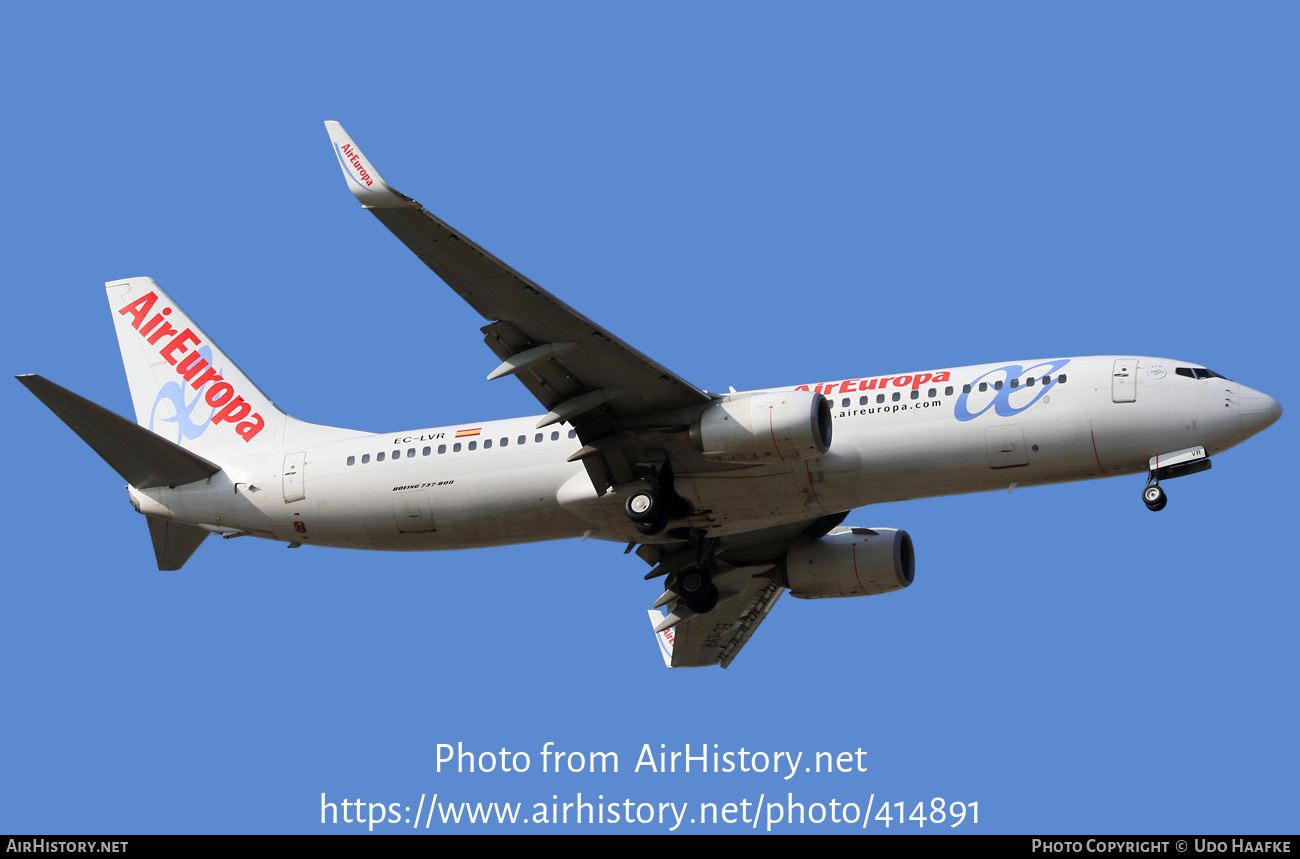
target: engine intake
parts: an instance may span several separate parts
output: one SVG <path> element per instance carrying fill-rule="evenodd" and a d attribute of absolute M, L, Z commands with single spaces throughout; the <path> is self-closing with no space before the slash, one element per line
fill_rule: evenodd
<path fill-rule="evenodd" d="M 706 458 L 722 461 L 748 461 L 774 463 L 802 460 L 825 454 L 831 445 L 832 431 L 830 403 L 822 394 L 806 391 L 762 392 L 727 396 L 709 406 L 691 427 L 690 436 L 693 445 Z"/>
<path fill-rule="evenodd" d="M 839 527 L 822 538 L 793 546 L 787 551 L 784 583 L 794 597 L 806 599 L 845 597 L 880 594 L 907 588 L 914 581 L 915 559 L 912 540 L 905 531 L 885 528 L 873 529 Z"/>

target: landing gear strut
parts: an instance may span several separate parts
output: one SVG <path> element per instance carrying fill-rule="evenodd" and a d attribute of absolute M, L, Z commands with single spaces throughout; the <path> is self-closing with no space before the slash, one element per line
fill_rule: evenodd
<path fill-rule="evenodd" d="M 1143 500 L 1148 509 L 1152 511 L 1160 511 L 1166 506 L 1168 499 L 1166 494 L 1156 480 L 1153 473 L 1149 478 L 1148 484 L 1143 491 Z"/>

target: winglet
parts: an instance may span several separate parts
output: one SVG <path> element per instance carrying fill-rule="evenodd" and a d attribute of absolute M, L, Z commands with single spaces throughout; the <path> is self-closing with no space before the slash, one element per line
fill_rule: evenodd
<path fill-rule="evenodd" d="M 656 639 L 666 666 L 672 668 L 672 658 L 674 643 L 674 629 L 670 627 L 658 632 L 657 627 L 664 621 L 665 617 L 662 612 L 651 608 L 648 613 L 653 628 L 656 628 Z"/>
<path fill-rule="evenodd" d="M 368 208 L 393 208 L 406 205 L 410 200 L 389 186 L 337 121 L 325 121 L 325 125 L 349 188 L 361 203 Z"/>

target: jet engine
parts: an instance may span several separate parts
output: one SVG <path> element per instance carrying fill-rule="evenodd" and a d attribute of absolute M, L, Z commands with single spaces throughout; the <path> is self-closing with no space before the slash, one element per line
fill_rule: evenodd
<path fill-rule="evenodd" d="M 776 463 L 806 459 L 826 453 L 830 446 L 832 435 L 830 404 L 823 394 L 805 391 L 787 391 L 774 393 L 759 392 L 727 396 L 710 405 L 690 429 L 690 440 L 705 458 L 722 461 L 746 461 Z"/>
<path fill-rule="evenodd" d="M 907 588 L 914 580 L 915 559 L 912 541 L 906 531 L 882 528 L 876 529 L 839 527 L 824 537 L 794 546 L 788 550 L 785 565 L 785 585 L 794 597 L 808 599 L 871 595 Z"/>

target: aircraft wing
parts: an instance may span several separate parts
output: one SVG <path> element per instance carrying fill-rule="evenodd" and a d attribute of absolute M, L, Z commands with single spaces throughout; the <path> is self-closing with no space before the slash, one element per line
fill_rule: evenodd
<path fill-rule="evenodd" d="M 844 511 L 801 522 L 785 524 L 715 539 L 708 547 L 719 566 L 712 580 L 719 593 L 716 607 L 704 614 L 693 613 L 671 589 L 674 576 L 697 562 L 698 546 L 642 544 L 635 553 L 654 568 L 646 575 L 647 580 L 663 577 L 668 588 L 648 613 L 666 665 L 672 667 L 729 666 L 785 591 L 775 574 L 791 546 L 825 536 L 841 524 L 848 514 Z M 666 606 L 667 615 L 657 610 Z"/>
<path fill-rule="evenodd" d="M 484 341 L 503 362 L 488 378 L 515 375 L 549 412 L 538 427 L 566 421 L 576 429 L 583 443 L 602 455 L 620 442 L 626 422 L 707 404 L 712 397 L 614 336 L 491 254 L 385 182 L 338 122 L 325 123 L 350 190 L 381 222 L 487 321 Z"/>
<path fill-rule="evenodd" d="M 714 576 L 714 584 L 719 588 L 719 603 L 708 614 L 696 615 L 679 604 L 666 616 L 656 609 L 649 610 L 649 615 L 657 636 L 665 663 L 669 668 L 710 666 L 717 664 L 724 668 L 728 667 L 768 614 L 786 588 L 747 569 L 739 569 Z"/>

